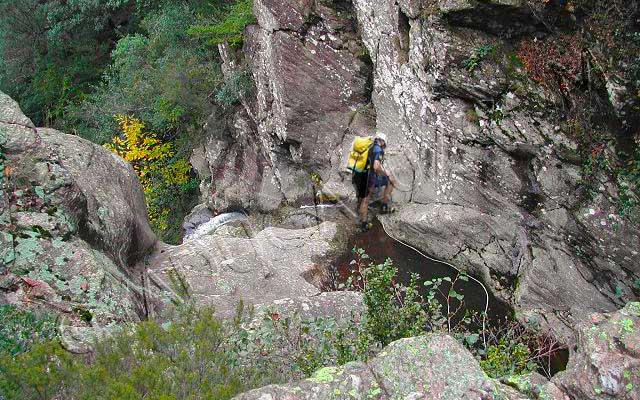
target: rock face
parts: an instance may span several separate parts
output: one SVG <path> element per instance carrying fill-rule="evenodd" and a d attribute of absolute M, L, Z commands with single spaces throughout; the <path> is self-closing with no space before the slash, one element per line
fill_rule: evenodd
<path fill-rule="evenodd" d="M 553 383 L 572 398 L 579 399 L 626 399 L 630 400 L 640 399 L 640 303 L 630 303 L 624 308 L 610 316 L 599 314 L 591 315 L 591 321 L 582 322 L 579 327 L 577 350 L 572 356 L 566 371 L 553 378 Z"/>
<path fill-rule="evenodd" d="M 225 72 L 229 80 L 249 69 L 255 83 L 254 91 L 242 99 L 243 108 L 235 117 L 230 136 L 214 135 L 202 150 L 197 150 L 192 160 L 201 175 L 213 178 L 202 187 L 212 208 L 244 207 L 267 211 L 275 209 L 284 202 L 296 202 L 312 196 L 310 173 L 319 173 L 326 181 L 341 182 L 347 177 L 341 173 L 343 147 L 350 146 L 354 133 L 371 133 L 372 120 L 369 106 L 371 87 L 371 64 L 367 50 L 357 34 L 356 14 L 350 2 L 256 0 L 254 8 L 259 24 L 248 28 L 245 35 L 244 60 L 237 60 L 231 49 L 221 46 L 221 52 L 226 61 Z"/>
<path fill-rule="evenodd" d="M 639 239 L 638 227 L 616 216 L 615 207 L 608 198 L 600 196 L 589 202 L 579 202 L 580 167 L 567 160 L 566 151 L 578 148 L 573 139 L 553 126 L 549 111 L 561 108 L 561 100 L 517 77 L 506 50 L 496 50 L 493 56 L 482 59 L 470 74 L 469 60 L 481 47 L 508 49 L 518 43 L 506 37 L 493 37 L 495 20 L 480 11 L 487 6 L 498 12 L 519 16 L 520 34 L 535 28 L 537 20 L 522 2 L 438 2 L 440 11 L 431 12 L 416 2 L 354 0 L 363 37 L 375 66 L 373 102 L 377 113 L 377 126 L 391 138 L 391 148 L 397 156 L 389 156 L 389 165 L 408 192 L 395 197 L 411 203 L 396 217 L 385 220 L 385 226 L 395 234 L 441 258 L 450 260 L 485 278 L 497 293 L 506 286 L 505 294 L 514 293 L 510 301 L 530 319 L 552 327 L 560 337 L 570 341 L 573 321 L 594 310 L 612 310 L 635 297 L 631 287 L 640 274 L 636 244 Z"/>
<path fill-rule="evenodd" d="M 2 195 L 0 202 L 0 304 L 30 305 L 61 313 L 71 325 L 82 328 L 138 319 L 142 312 L 140 292 L 132 283 L 137 281 L 133 266 L 154 244 L 155 238 L 148 224 L 143 194 L 135 172 L 127 163 L 104 149 L 78 137 L 47 129 L 36 128 L 22 113 L 16 103 L 0 92 L 0 163 L 2 167 Z"/>
<path fill-rule="evenodd" d="M 516 391 L 489 378 L 483 373 L 477 361 L 451 336 L 434 334 L 425 336 L 399 340 L 391 344 L 375 358 L 366 363 L 355 362 L 339 367 L 326 367 L 317 371 L 312 377 L 306 380 L 286 385 L 272 385 L 237 396 L 236 400 L 321 399 L 464 399 L 526 399 Z"/>
<path fill-rule="evenodd" d="M 302 230 L 266 229 L 250 238 L 225 235 L 201 235 L 180 246 L 170 246 L 157 242 L 148 224 L 143 194 L 137 176 L 129 164 L 110 152 L 78 137 L 47 129 L 36 128 L 21 112 L 17 103 L 0 93 L 0 162 L 3 192 L 0 201 L 0 303 L 36 308 L 61 315 L 63 323 L 60 329 L 66 347 L 73 351 L 84 352 L 90 349 L 93 338 L 109 335 L 109 325 L 138 320 L 165 308 L 175 296 L 188 293 L 201 305 L 214 305 L 220 317 L 233 316 L 239 301 L 258 306 L 258 315 L 267 308 L 308 317 L 328 316 L 341 317 L 352 311 L 364 312 L 361 296 L 357 294 L 320 295 L 319 287 L 325 276 L 324 262 L 335 250 L 333 246 L 338 232 L 336 224 L 326 223 Z M 207 209 L 200 209 L 191 216 L 194 224 L 206 217 Z"/>
<path fill-rule="evenodd" d="M 593 198 L 584 196 L 576 137 L 559 126 L 565 106 L 563 96 L 528 79 L 514 55 L 522 39 L 538 33 L 549 7 L 516 0 L 468 1 L 360 0 L 329 2 L 317 0 L 276 1 L 256 0 L 254 9 L 259 25 L 247 28 L 244 48 L 236 53 L 223 47 L 228 75 L 249 69 L 255 83 L 255 91 L 243 99 L 230 139 L 213 139 L 193 156 L 200 172 L 212 177 L 206 196 L 210 208 L 240 207 L 270 210 L 283 203 L 304 199 L 312 192 L 309 174 L 318 172 L 326 190 L 342 197 L 353 195 L 348 176 L 343 173 L 345 155 L 355 134 L 370 134 L 377 129 L 388 135 L 387 166 L 398 179 L 394 200 L 402 205 L 402 212 L 384 222 L 389 232 L 441 259 L 448 260 L 484 279 L 495 293 L 515 306 L 521 318 L 553 329 L 562 340 L 571 342 L 575 321 L 594 311 L 612 311 L 638 295 L 634 282 L 640 279 L 639 227 L 618 216 L 615 183 L 602 175 Z"/>
<path fill-rule="evenodd" d="M 302 230 L 290 230 L 274 228 L 265 229 L 252 238 L 231 237 L 220 235 L 209 235 L 194 239 L 177 246 L 162 245 L 144 262 L 151 284 L 171 294 L 185 289 L 198 304 L 214 306 L 219 316 L 232 316 L 240 299 L 247 305 L 256 305 L 284 298 L 319 295 L 318 287 L 324 277 L 323 261 L 332 250 L 332 242 L 337 232 L 336 225 L 328 222 L 315 227 Z"/>

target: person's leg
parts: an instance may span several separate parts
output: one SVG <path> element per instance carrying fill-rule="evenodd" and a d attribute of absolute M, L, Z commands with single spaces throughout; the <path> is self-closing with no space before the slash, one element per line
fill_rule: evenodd
<path fill-rule="evenodd" d="M 362 225 L 363 224 L 367 223 L 368 211 L 368 207 L 369 199 L 370 195 L 368 193 L 367 196 L 361 199 L 359 210 L 360 221 Z"/>
<path fill-rule="evenodd" d="M 383 194 L 383 202 L 384 204 L 388 204 L 390 200 L 392 192 L 393 192 L 393 185 L 389 182 L 387 182 L 387 184 L 385 187 Z"/>
<path fill-rule="evenodd" d="M 360 224 L 366 224 L 367 220 L 368 212 L 369 194 L 367 189 L 368 181 L 368 173 L 361 173 L 355 172 L 353 178 L 353 182 L 356 189 L 357 198 L 358 198 L 357 212 L 359 216 L 359 220 Z"/>

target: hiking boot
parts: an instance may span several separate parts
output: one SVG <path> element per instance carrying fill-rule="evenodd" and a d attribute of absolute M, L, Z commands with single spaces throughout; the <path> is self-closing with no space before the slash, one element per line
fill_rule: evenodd
<path fill-rule="evenodd" d="M 368 231 L 369 231 L 373 224 L 370 222 L 362 222 L 360 227 L 359 230 L 360 233 L 364 233 Z"/>
<path fill-rule="evenodd" d="M 395 211 L 395 208 L 387 203 L 383 203 L 380 208 L 380 213 L 382 214 L 386 214 L 391 213 Z"/>

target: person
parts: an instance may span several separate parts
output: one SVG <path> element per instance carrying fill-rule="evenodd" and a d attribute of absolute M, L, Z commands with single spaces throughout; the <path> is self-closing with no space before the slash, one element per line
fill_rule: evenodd
<path fill-rule="evenodd" d="M 353 172 L 353 183 L 356 189 L 358 201 L 358 213 L 362 230 L 365 231 L 369 229 L 370 225 L 368 221 L 368 207 L 372 194 L 379 188 L 384 187 L 381 208 L 381 212 L 385 213 L 390 211 L 390 199 L 395 181 L 393 177 L 384 167 L 384 150 L 387 144 L 387 139 L 384 133 L 378 132 L 375 137 L 371 148 L 369 151 L 366 170 L 362 172 Z"/>

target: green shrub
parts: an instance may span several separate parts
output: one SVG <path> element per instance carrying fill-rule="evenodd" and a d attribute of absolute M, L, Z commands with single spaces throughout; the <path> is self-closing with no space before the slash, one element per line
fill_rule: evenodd
<path fill-rule="evenodd" d="M 214 318 L 212 308 L 197 309 L 190 304 L 189 288 L 177 272 L 172 280 L 180 295 L 176 303 L 177 312 L 170 322 L 148 321 L 126 327 L 98 345 L 94 354 L 86 357 L 72 357 L 53 341 L 33 346 L 31 350 L 15 357 L 6 353 L 0 359 L 0 397 L 8 400 L 28 398 L 41 399 L 59 398 L 72 399 L 228 399 L 241 392 L 269 384 L 286 382 L 307 377 L 323 366 L 368 360 L 391 341 L 432 331 L 449 331 L 461 340 L 482 360 L 481 365 L 490 376 L 498 377 L 526 372 L 535 368 L 534 362 L 553 350 L 552 343 L 513 323 L 480 332 L 471 330 L 468 318 L 455 318 L 460 309 L 464 296 L 454 290 L 457 279 L 441 278 L 426 282 L 426 290 L 420 288 L 418 275 L 413 275 L 407 287 L 397 282 L 397 270 L 389 260 L 382 264 L 371 263 L 363 250 L 357 250 L 353 266 L 356 273 L 349 286 L 363 290 L 367 313 L 342 320 L 331 318 L 304 319 L 297 315 L 284 316 L 273 310 L 266 310 L 260 319 L 253 312 L 240 309 L 234 320 L 221 322 Z"/>
<path fill-rule="evenodd" d="M 237 329 L 230 339 L 237 355 L 233 365 L 246 367 L 251 366 L 259 371 L 270 370 L 272 375 L 266 377 L 255 377 L 264 384 L 290 381 L 309 377 L 315 371 L 323 366 L 341 364 L 352 361 L 367 359 L 375 350 L 369 346 L 368 336 L 362 323 L 357 320 L 360 316 L 353 316 L 349 319 L 339 321 L 333 318 L 319 318 L 303 319 L 297 314 L 289 316 L 281 316 L 278 312 L 268 311 L 259 322 L 254 321 L 248 325 L 254 326 L 249 330 Z"/>
<path fill-rule="evenodd" d="M 26 115 L 30 117 L 37 126 L 62 126 L 62 119 L 67 117 L 66 108 L 81 100 L 85 94 L 91 92 L 91 86 L 97 83 L 109 61 L 112 44 L 116 38 L 138 28 L 140 14 L 159 1 L 137 0 L 80 0 L 76 1 L 0 0 L 0 89 L 18 101 Z"/>
<path fill-rule="evenodd" d="M 496 46 L 487 44 L 480 47 L 475 51 L 473 55 L 468 58 L 465 63 L 465 67 L 469 73 L 473 72 L 488 55 L 495 50 Z"/>
<path fill-rule="evenodd" d="M 0 354 L 0 398 L 8 400 L 21 400 L 28 399 L 49 400 L 55 398 L 71 398 L 66 395 L 68 387 L 72 385 L 76 378 L 75 373 L 75 361 L 74 356 L 65 350 L 56 342 L 50 342 L 38 343 L 28 351 L 15 357 L 5 354 Z"/>
<path fill-rule="evenodd" d="M 127 328 L 98 344 L 96 352 L 89 357 L 75 357 L 63 350 L 57 342 L 48 342 L 34 346 L 30 351 L 17 357 L 4 356 L 0 360 L 0 398 L 13 399 L 46 399 L 57 398 L 80 399 L 138 399 L 142 398 L 161 399 L 228 399 L 241 392 L 255 387 L 255 377 L 261 377 L 260 382 L 269 382 L 270 369 L 259 371 L 247 364 L 241 368 L 234 367 L 236 355 L 228 344 L 229 329 L 213 317 L 213 311 L 207 307 L 202 309 L 184 308 L 172 323 L 164 324 L 154 321 L 142 322 Z"/>
<path fill-rule="evenodd" d="M 186 145 L 179 151 L 182 156 L 189 154 L 195 145 L 202 127 L 216 106 L 211 97 L 224 82 L 220 68 L 218 52 L 212 51 L 187 34 L 187 28 L 199 17 L 193 4 L 168 2 L 154 11 L 146 14 L 140 24 L 141 30 L 120 38 L 111 54 L 111 63 L 107 69 L 100 84 L 95 86 L 93 92 L 84 97 L 84 101 L 69 110 L 67 129 L 99 144 L 107 143 L 118 134 L 118 126 L 113 117 L 117 115 L 132 115 L 146 123 L 149 130 L 156 132 L 164 139 L 174 139 Z"/>
<path fill-rule="evenodd" d="M 524 343 L 516 342 L 517 343 L 509 342 L 506 338 L 501 338 L 497 344 L 490 345 L 487 350 L 486 357 L 479 362 L 482 368 L 491 378 L 497 378 L 515 375 L 521 375 L 535 370 L 536 366 L 530 359 L 531 354 L 529 349 Z"/>
<path fill-rule="evenodd" d="M 52 339 L 57 335 L 57 327 L 55 318 L 50 315 L 38 315 L 29 311 L 18 310 L 14 305 L 0 305 L 0 320 L 2 323 L 0 326 L 0 353 L 8 353 L 12 355 L 16 355 L 22 353 L 27 350 L 35 344 Z"/>
<path fill-rule="evenodd" d="M 247 25 L 254 24 L 256 20 L 253 14 L 253 0 L 237 0 L 230 6 L 225 11 L 224 15 L 221 20 L 211 25 L 206 25 L 194 26 L 189 29 L 189 34 L 206 39 L 209 43 L 214 45 L 222 43 L 226 43 L 233 47 L 239 46 L 243 41 L 243 31 Z"/>

